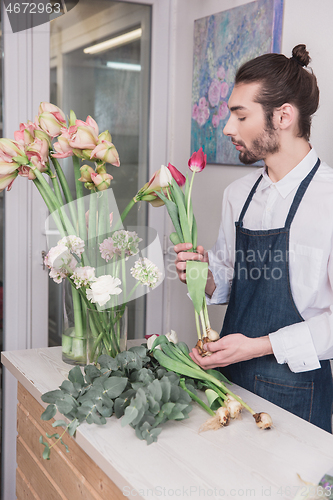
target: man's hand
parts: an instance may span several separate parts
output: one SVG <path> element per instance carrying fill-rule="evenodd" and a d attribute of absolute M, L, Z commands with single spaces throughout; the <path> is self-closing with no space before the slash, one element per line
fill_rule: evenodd
<path fill-rule="evenodd" d="M 192 249 L 192 243 L 182 243 L 175 245 L 174 250 L 177 255 L 175 262 L 178 275 L 179 279 L 186 284 L 186 260 L 198 260 L 204 262 L 208 262 L 208 258 L 207 254 L 202 246 L 197 246 L 197 252 L 192 252 L 186 251 Z"/>
<path fill-rule="evenodd" d="M 209 356 L 201 357 L 196 348 L 193 348 L 190 354 L 191 358 L 200 366 L 204 369 L 227 366 L 234 363 L 247 360 L 258 357 L 274 353 L 268 336 L 253 338 L 246 337 L 242 334 L 236 333 L 238 334 L 229 334 L 217 341 L 205 344 L 206 350 L 214 353 Z"/>

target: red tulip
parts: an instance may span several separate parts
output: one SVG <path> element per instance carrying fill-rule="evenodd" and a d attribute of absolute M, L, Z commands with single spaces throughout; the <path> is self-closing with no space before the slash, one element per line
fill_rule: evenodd
<path fill-rule="evenodd" d="M 191 171 L 196 172 L 200 172 L 205 168 L 206 164 L 207 155 L 203 153 L 203 150 L 201 146 L 200 149 L 196 152 L 194 152 L 188 162 L 188 165 Z"/>

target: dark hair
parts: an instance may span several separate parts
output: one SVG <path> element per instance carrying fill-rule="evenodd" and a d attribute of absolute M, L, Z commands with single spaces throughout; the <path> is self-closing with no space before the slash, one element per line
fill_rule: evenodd
<path fill-rule="evenodd" d="M 315 113 L 318 108 L 319 102 L 319 91 L 316 78 L 312 71 L 304 68 L 308 65 L 311 59 L 305 45 L 301 44 L 294 47 L 292 51 L 292 57 L 288 58 L 281 54 L 269 53 L 258 57 L 247 62 L 241 66 L 237 72 L 235 80 L 235 84 L 260 82 L 262 85 L 260 91 L 256 97 L 256 101 L 262 105 L 266 115 L 267 125 L 271 128 L 273 127 L 272 120 L 274 109 L 280 107 L 285 103 L 293 104 L 299 110 L 298 132 L 298 136 L 309 140 L 311 124 L 311 116 Z"/>

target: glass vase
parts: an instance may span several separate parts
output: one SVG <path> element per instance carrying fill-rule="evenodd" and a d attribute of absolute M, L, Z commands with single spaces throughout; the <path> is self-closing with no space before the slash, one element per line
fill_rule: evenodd
<path fill-rule="evenodd" d="M 120 306 L 100 311 L 93 309 L 87 309 L 87 364 L 97 363 L 98 357 L 104 354 L 115 357 L 118 353 L 127 350 L 127 306 Z"/>
<path fill-rule="evenodd" d="M 62 360 L 68 364 L 85 366 L 86 362 L 86 340 L 87 336 L 86 325 L 86 306 L 79 293 L 76 289 L 73 289 L 69 283 L 65 282 L 63 294 L 63 303 L 64 317 L 62 333 Z"/>

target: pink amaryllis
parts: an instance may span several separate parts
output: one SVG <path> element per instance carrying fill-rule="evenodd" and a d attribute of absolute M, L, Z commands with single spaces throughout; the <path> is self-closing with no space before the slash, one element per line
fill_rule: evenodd
<path fill-rule="evenodd" d="M 61 159 L 69 157 L 74 155 L 73 151 L 69 143 L 72 138 L 73 134 L 77 131 L 77 126 L 72 126 L 68 128 L 63 127 L 61 130 L 61 135 L 58 136 L 58 141 L 54 143 L 53 147 L 56 152 L 52 153 L 52 157 Z"/>
<path fill-rule="evenodd" d="M 91 172 L 91 180 L 95 186 L 95 187 L 98 191 L 102 191 L 107 189 L 110 187 L 111 181 L 113 178 L 109 173 L 108 175 L 105 171 L 99 174 L 95 172 Z"/>
<path fill-rule="evenodd" d="M 36 125 L 37 125 L 52 138 L 56 137 L 60 134 L 61 130 L 66 124 L 66 120 L 65 115 L 61 109 L 54 105 L 46 102 L 42 102 L 39 107 L 38 114 L 35 121 Z"/>
<path fill-rule="evenodd" d="M 90 159 L 95 161 L 100 160 L 104 162 L 109 163 L 117 167 L 121 166 L 120 165 L 119 156 L 117 150 L 112 142 L 106 140 L 102 140 L 93 150 L 91 153 Z"/>
<path fill-rule="evenodd" d="M 18 173 L 16 169 L 15 171 L 7 175 L 0 175 L 0 192 L 7 188 L 7 190 L 8 192 L 11 188 L 14 181 L 18 175 Z"/>
<path fill-rule="evenodd" d="M 207 155 L 203 153 L 203 149 L 201 146 L 200 149 L 196 152 L 194 152 L 188 162 L 189 169 L 193 172 L 200 172 L 204 169 L 206 165 Z"/>

